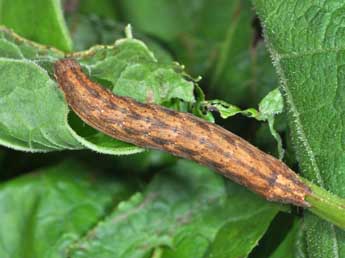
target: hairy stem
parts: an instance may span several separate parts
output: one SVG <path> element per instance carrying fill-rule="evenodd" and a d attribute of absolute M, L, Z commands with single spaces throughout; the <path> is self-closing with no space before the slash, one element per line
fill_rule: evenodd
<path fill-rule="evenodd" d="M 312 190 L 311 194 L 306 196 L 306 200 L 311 206 L 309 209 L 309 211 L 326 220 L 334 224 L 343 229 L 345 229 L 345 200 L 335 195 L 320 187 L 305 179 L 301 178 L 308 187 Z"/>

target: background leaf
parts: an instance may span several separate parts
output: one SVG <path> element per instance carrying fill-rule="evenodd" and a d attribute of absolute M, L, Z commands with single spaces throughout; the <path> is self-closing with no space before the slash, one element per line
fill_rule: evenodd
<path fill-rule="evenodd" d="M 117 15 L 115 1 L 109 0 L 96 1 L 90 0 L 84 0 L 79 2 L 76 2 L 79 4 L 78 9 L 82 14 L 89 14 L 96 15 L 100 17 L 105 18 L 117 19 L 118 13 Z"/>
<path fill-rule="evenodd" d="M 301 241 L 302 235 L 301 221 L 296 220 L 293 226 L 283 241 L 275 251 L 270 257 L 271 258 L 299 258 L 304 257 L 303 251 L 298 248 L 300 243 L 297 241 Z"/>
<path fill-rule="evenodd" d="M 281 79 L 289 116 L 289 123 L 292 129 L 298 159 L 304 176 L 315 181 L 320 185 L 343 197 L 345 196 L 345 165 L 345 156 L 343 152 L 343 141 L 344 135 L 342 114 L 344 110 L 343 84 L 344 72 L 343 66 L 344 54 L 342 50 L 344 44 L 342 27 L 344 23 L 343 16 L 344 4 L 340 2 L 328 1 L 321 3 L 316 3 L 308 1 L 283 1 L 277 0 L 268 2 L 258 0 L 254 2 L 265 28 L 267 41 L 278 73 Z M 345 233 L 334 226 L 318 219 L 312 215 L 306 214 L 305 224 L 308 254 L 311 257 L 340 257 L 345 256 Z"/>
<path fill-rule="evenodd" d="M 68 26 L 70 29 L 75 51 L 79 51 L 87 49 L 97 44 L 108 45 L 113 44 L 118 39 L 123 37 L 125 28 L 123 23 L 110 19 L 103 19 L 93 14 L 85 15 L 78 13 L 72 13 L 66 16 Z M 165 63 L 169 64 L 173 62 L 172 55 L 155 40 L 142 33 L 141 34 L 135 26 L 133 33 L 135 38 L 143 41 L 154 54 L 157 60 L 161 63 Z M 84 1 L 79 4 L 83 5 Z"/>
<path fill-rule="evenodd" d="M 0 256 L 16 258 L 29 257 L 65 257 L 66 248 L 82 236 L 116 204 L 131 193 L 131 188 L 129 184 L 119 179 L 115 180 L 110 180 L 98 174 L 94 173 L 74 162 L 66 162 L 57 166 L 40 170 L 2 184 L 0 188 L 0 215 L 2 223 L 0 230 Z"/>
<path fill-rule="evenodd" d="M 33 1 L 19 0 L 0 0 L 0 23 L 14 30 L 22 36 L 40 43 L 55 47 L 65 51 L 70 51 L 72 47 L 72 42 L 70 38 L 64 21 L 60 3 L 60 1 L 54 0 L 37 0 Z"/>
<path fill-rule="evenodd" d="M 234 257 L 243 256 L 249 253 L 263 233 L 278 210 L 279 206 L 264 201 L 260 198 L 233 184 L 224 184 L 223 178 L 205 168 L 188 161 L 180 161 L 174 166 L 162 172 L 152 180 L 143 194 L 138 193 L 133 195 L 129 200 L 121 203 L 103 222 L 99 224 L 75 244 L 70 251 L 71 257 L 146 257 L 155 247 L 164 246 L 162 257 L 206 257 L 224 257 Z M 249 225 L 251 233 L 248 235 Z M 228 248 L 230 242 L 232 249 Z M 235 241 L 239 241 L 237 245 Z"/>
<path fill-rule="evenodd" d="M 198 0 L 185 2 L 177 1 L 128 0 L 121 3 L 127 22 L 144 32 L 160 39 L 167 43 L 172 50 L 177 60 L 186 66 L 188 72 L 195 76 L 201 75 L 207 79 L 205 85 L 209 90 L 210 97 L 221 96 L 224 101 L 230 101 L 234 104 L 243 104 L 250 106 L 255 104 L 272 89 L 276 86 L 276 78 L 271 64 L 265 49 L 261 43 L 256 41 L 254 29 L 255 14 L 252 9 L 251 2 L 247 0 L 228 1 L 224 0 Z"/>

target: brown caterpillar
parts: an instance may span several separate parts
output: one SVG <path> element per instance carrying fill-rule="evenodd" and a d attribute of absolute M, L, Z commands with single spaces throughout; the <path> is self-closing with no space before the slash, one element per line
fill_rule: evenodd
<path fill-rule="evenodd" d="M 177 156 L 192 160 L 216 170 L 221 174 L 245 186 L 269 200 L 292 204 L 304 207 L 310 207 L 309 203 L 305 199 L 305 195 L 310 195 L 311 191 L 299 178 L 299 177 L 282 162 L 260 150 L 241 138 L 219 126 L 200 119 L 188 113 L 174 111 L 155 104 L 144 104 L 136 101 L 132 98 L 116 96 L 112 92 L 93 82 L 83 73 L 79 64 L 71 59 L 63 59 L 55 63 L 55 75 L 59 85 L 62 90 L 69 105 L 80 118 L 87 124 L 112 137 L 146 148 L 162 150 Z"/>

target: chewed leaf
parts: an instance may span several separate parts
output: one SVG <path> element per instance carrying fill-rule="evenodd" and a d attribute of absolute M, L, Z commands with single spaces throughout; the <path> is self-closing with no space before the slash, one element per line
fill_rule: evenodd
<path fill-rule="evenodd" d="M 274 116 L 283 112 L 284 104 L 282 95 L 278 88 L 274 90 L 273 90 L 266 95 L 261 101 L 259 104 L 259 111 L 260 113 L 258 117 L 259 120 L 267 120 L 271 117 L 275 117 Z"/>
<path fill-rule="evenodd" d="M 259 113 L 258 120 L 267 121 L 269 126 L 270 131 L 272 135 L 275 139 L 277 143 L 278 153 L 279 158 L 282 159 L 284 156 L 285 150 L 283 149 L 281 137 L 274 127 L 274 120 L 276 115 L 281 113 L 283 112 L 284 104 L 282 95 L 279 89 L 277 88 L 269 93 L 263 98 L 259 104 Z"/>
<path fill-rule="evenodd" d="M 242 110 L 238 107 L 234 105 L 228 103 L 222 100 L 211 100 L 209 101 L 205 101 L 204 106 L 208 111 L 217 111 L 223 119 L 226 119 L 235 115 L 240 114 L 244 115 L 245 116 L 255 118 L 257 119 L 258 115 L 258 111 L 253 108 Z"/>
<path fill-rule="evenodd" d="M 207 110 L 207 108 L 205 108 L 205 95 L 201 88 L 199 86 L 197 82 L 195 84 L 195 96 L 196 100 L 194 104 L 193 102 L 192 110 L 193 114 L 206 120 L 213 123 L 215 122 L 214 118 L 210 110 Z"/>
<path fill-rule="evenodd" d="M 54 79 L 52 66 L 54 62 L 63 57 L 63 53 L 52 48 L 45 47 L 21 38 L 5 28 L 0 27 L 0 106 L 0 143 L 11 148 L 34 152 L 42 152 L 56 150 L 88 148 L 98 152 L 118 155 L 136 153 L 144 150 L 135 146 L 111 138 L 101 133 L 91 129 L 69 111 L 63 96 Z M 161 64 L 143 42 L 135 39 L 123 39 L 110 46 L 99 46 L 86 51 L 73 54 L 93 80 L 100 82 L 113 90 L 116 94 L 129 96 L 143 102 L 168 103 L 177 99 L 187 102 L 194 102 L 194 83 L 185 79 L 184 72 L 180 69 L 176 69 L 176 64 Z"/>
<path fill-rule="evenodd" d="M 276 115 L 282 113 L 284 106 L 283 99 L 279 89 L 275 89 L 270 92 L 263 98 L 259 104 L 259 111 L 253 108 L 249 108 L 243 110 L 236 106 L 221 100 L 210 100 L 201 102 L 200 109 L 208 111 L 214 111 L 219 112 L 220 116 L 224 119 L 240 114 L 248 117 L 253 118 L 259 121 L 264 121 L 268 122 L 269 128 L 272 135 L 277 142 L 278 154 L 280 159 L 282 159 L 284 155 L 284 150 L 282 146 L 282 141 L 279 133 L 275 130 L 274 125 L 274 119 Z"/>

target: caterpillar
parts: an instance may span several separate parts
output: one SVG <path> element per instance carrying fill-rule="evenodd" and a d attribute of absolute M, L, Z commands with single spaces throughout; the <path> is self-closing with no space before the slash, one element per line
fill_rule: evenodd
<path fill-rule="evenodd" d="M 89 79 L 75 59 L 59 59 L 54 65 L 54 74 L 59 86 L 62 91 L 69 106 L 86 124 L 112 137 L 144 148 L 161 150 L 182 158 L 189 159 L 213 169 L 224 176 L 250 189 L 268 200 L 292 204 L 303 207 L 311 206 L 304 198 L 312 192 L 287 165 L 270 155 L 265 153 L 238 136 L 217 125 L 205 121 L 189 113 L 179 112 L 154 104 L 141 103 L 129 97 L 118 96 Z"/>

